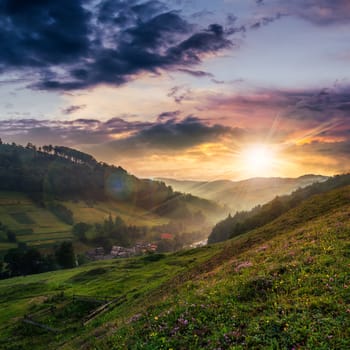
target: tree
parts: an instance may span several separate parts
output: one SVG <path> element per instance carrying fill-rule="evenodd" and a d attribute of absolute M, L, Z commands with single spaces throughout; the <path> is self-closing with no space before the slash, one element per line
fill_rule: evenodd
<path fill-rule="evenodd" d="M 21 275 L 22 269 L 21 269 L 23 258 L 24 252 L 19 249 L 14 248 L 16 249 L 10 249 L 6 254 L 4 257 L 4 261 L 6 264 L 11 276 L 16 276 Z"/>
<path fill-rule="evenodd" d="M 12 243 L 16 243 L 17 242 L 17 238 L 15 233 L 9 230 L 8 232 L 7 230 L 7 236 L 8 242 Z"/>
<path fill-rule="evenodd" d="M 11 276 L 26 275 L 39 273 L 44 271 L 44 262 L 43 257 L 39 251 L 33 248 L 28 249 L 24 250 L 17 248 L 13 249 L 10 249 L 7 253 L 4 258 L 4 262 L 7 263 L 7 267 L 9 271 Z"/>
<path fill-rule="evenodd" d="M 30 249 L 24 253 L 22 260 L 22 264 L 21 269 L 23 274 L 25 275 L 32 274 L 36 274 L 42 272 L 43 272 L 43 258 L 41 254 L 38 250 L 32 248 Z"/>
<path fill-rule="evenodd" d="M 73 226 L 72 232 L 80 241 L 84 242 L 87 240 L 86 235 L 87 231 L 91 228 L 91 225 L 88 224 L 83 222 L 79 222 Z"/>
<path fill-rule="evenodd" d="M 56 250 L 55 254 L 57 262 L 62 268 L 71 268 L 76 266 L 76 262 L 74 250 L 72 243 L 73 242 L 71 242 L 66 241 L 61 243 L 61 244 Z"/>

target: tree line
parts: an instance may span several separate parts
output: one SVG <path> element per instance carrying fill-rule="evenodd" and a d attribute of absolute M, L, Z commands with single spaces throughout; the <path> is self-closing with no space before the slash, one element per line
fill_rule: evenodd
<path fill-rule="evenodd" d="M 7 251 L 0 263 L 0 278 L 8 278 L 18 276 L 22 276 L 41 273 L 61 269 L 71 268 L 77 266 L 77 261 L 72 242 L 66 241 L 54 248 L 53 254 L 43 254 L 35 248 L 29 247 L 24 243 L 19 243 L 17 248 L 14 248 Z"/>
<path fill-rule="evenodd" d="M 72 229 L 72 232 L 75 238 L 85 244 L 93 246 L 102 246 L 105 251 L 110 251 L 113 245 L 118 245 L 128 247 L 135 243 L 136 240 L 144 238 L 148 232 L 148 228 L 144 226 L 127 225 L 123 219 L 117 216 L 113 219 L 111 215 L 101 223 L 89 224 L 82 222 L 75 224 Z"/>

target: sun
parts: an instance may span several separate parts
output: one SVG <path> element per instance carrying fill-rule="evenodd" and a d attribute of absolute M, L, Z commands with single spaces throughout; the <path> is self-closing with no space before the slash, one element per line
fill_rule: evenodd
<path fill-rule="evenodd" d="M 242 151 L 240 155 L 243 168 L 246 175 L 251 176 L 271 176 L 276 162 L 276 156 L 275 152 L 271 146 L 264 144 L 254 144 L 249 146 Z"/>

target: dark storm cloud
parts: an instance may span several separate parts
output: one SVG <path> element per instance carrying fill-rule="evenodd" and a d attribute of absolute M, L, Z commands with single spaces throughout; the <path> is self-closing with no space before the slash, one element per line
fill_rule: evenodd
<path fill-rule="evenodd" d="M 85 105 L 73 105 L 71 106 L 70 106 L 66 108 L 62 109 L 62 113 L 66 115 L 69 115 L 74 113 L 85 108 L 87 106 Z"/>
<path fill-rule="evenodd" d="M 89 22 L 91 14 L 83 8 L 81 0 L 63 0 L 57 1 L 51 0 L 35 0 L 31 1 L 21 0 L 2 0 L 0 3 L 0 68 L 45 67 L 50 67 L 51 65 L 68 63 L 88 53 L 89 47 L 89 43 L 88 36 L 90 32 Z"/>
<path fill-rule="evenodd" d="M 118 154 L 138 157 L 142 154 L 153 152 L 158 153 L 184 150 L 202 144 L 210 142 L 221 142 L 225 136 L 237 140 L 243 136 L 245 132 L 241 129 L 216 124 L 211 126 L 205 121 L 193 116 L 189 116 L 183 119 L 179 119 L 180 111 L 163 112 L 155 122 L 130 122 L 120 118 L 114 118 L 104 122 L 93 119 L 80 119 L 69 121 L 56 121 L 29 119 L 0 121 L 0 134 L 3 139 L 10 142 L 32 142 L 36 144 L 59 144 L 71 146 L 78 145 L 100 145 L 96 148 L 110 152 L 117 152 Z"/>
<path fill-rule="evenodd" d="M 161 69 L 187 69 L 200 63 L 205 56 L 231 47 L 230 34 L 221 25 L 214 23 L 203 29 L 185 19 L 180 12 L 169 9 L 164 3 L 159 1 L 121 0 L 101 0 L 97 3 L 91 0 L 57 0 L 1 0 L 0 5 L 0 71 L 13 71 L 25 74 L 31 73 L 34 80 L 32 86 L 41 89 L 73 90 L 91 87 L 102 83 L 114 85 L 123 84 L 143 72 L 157 73 Z"/>
<path fill-rule="evenodd" d="M 182 151 L 189 148 L 206 143 L 213 142 L 221 142 L 223 137 L 228 136 L 234 139 L 241 138 L 245 132 L 241 129 L 228 127 L 221 125 L 208 125 L 202 120 L 193 116 L 189 116 L 182 120 L 170 119 L 162 123 L 158 122 L 149 127 L 143 129 L 132 136 L 111 142 L 105 145 L 110 151 L 121 152 L 123 155 L 140 157 L 140 151 L 142 154 L 155 152 L 157 153 Z"/>

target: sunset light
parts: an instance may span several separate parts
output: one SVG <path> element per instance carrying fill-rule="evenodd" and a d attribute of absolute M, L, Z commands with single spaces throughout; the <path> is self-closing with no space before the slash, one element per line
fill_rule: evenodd
<path fill-rule="evenodd" d="M 245 173 L 249 176 L 254 177 L 263 176 L 267 176 L 271 175 L 276 164 L 276 155 L 271 146 L 263 144 L 255 144 L 249 146 L 245 149 L 244 149 L 240 155 L 240 160 Z"/>
<path fill-rule="evenodd" d="M 0 304 L 0 349 L 16 350 L 149 349 L 350 349 L 349 254 L 350 204 L 350 0 L 0 0 Z"/>

